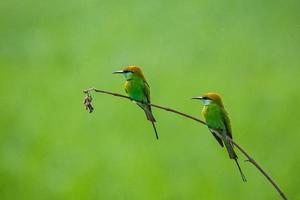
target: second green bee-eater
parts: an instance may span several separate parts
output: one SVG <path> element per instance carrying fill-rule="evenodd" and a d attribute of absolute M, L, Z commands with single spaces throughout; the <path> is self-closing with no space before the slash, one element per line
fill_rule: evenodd
<path fill-rule="evenodd" d="M 125 90 L 129 97 L 134 100 L 136 101 L 137 105 L 143 109 L 145 113 L 148 120 L 152 123 L 156 136 L 157 140 L 159 138 L 158 135 L 155 124 L 156 121 L 152 113 L 151 106 L 147 104 L 151 103 L 150 96 L 150 88 L 142 72 L 141 68 L 140 68 L 136 66 L 127 66 L 123 70 L 112 72 L 115 74 L 123 74 L 126 80 L 125 85 Z"/>
<path fill-rule="evenodd" d="M 230 159 L 234 159 L 237 165 L 241 175 L 244 182 L 246 182 L 246 178 L 243 173 L 241 169 L 237 160 L 238 158 L 233 148 L 233 144 L 228 140 L 228 137 L 232 139 L 232 132 L 230 122 L 230 120 L 227 113 L 225 109 L 221 98 L 218 94 L 214 93 L 207 93 L 199 97 L 195 97 L 192 99 L 199 99 L 203 102 L 204 106 L 202 112 L 203 115 L 205 119 L 207 125 L 210 131 L 223 148 L 224 144 L 228 152 Z M 219 135 L 223 137 L 221 137 L 217 136 Z"/>

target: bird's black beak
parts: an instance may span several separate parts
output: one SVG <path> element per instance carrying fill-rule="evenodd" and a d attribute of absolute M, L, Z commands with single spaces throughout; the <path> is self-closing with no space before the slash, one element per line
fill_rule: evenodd
<path fill-rule="evenodd" d="M 200 100 L 204 98 L 201 96 L 197 97 L 192 97 L 192 99 L 199 99 L 197 100 L 201 99 Z"/>
<path fill-rule="evenodd" d="M 122 70 L 117 70 L 119 71 L 114 71 L 113 74 L 121 74 L 126 73 Z"/>

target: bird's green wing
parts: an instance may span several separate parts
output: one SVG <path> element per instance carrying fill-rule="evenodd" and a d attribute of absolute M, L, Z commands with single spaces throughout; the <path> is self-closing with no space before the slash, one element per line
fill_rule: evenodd
<path fill-rule="evenodd" d="M 227 135 L 232 139 L 233 138 L 232 136 L 232 132 L 231 127 L 230 120 L 227 113 L 225 109 L 223 107 L 222 112 L 223 120 L 226 130 Z"/>
<path fill-rule="evenodd" d="M 150 88 L 149 84 L 145 81 L 144 82 L 144 94 L 146 98 L 148 104 L 149 103 L 151 102 L 150 97 Z"/>
<path fill-rule="evenodd" d="M 148 83 L 144 80 L 144 93 L 146 100 L 145 98 L 146 103 L 151 103 L 150 96 L 150 87 Z M 148 105 L 147 108 L 150 112 L 151 114 L 152 112 L 152 110 L 150 105 Z"/>

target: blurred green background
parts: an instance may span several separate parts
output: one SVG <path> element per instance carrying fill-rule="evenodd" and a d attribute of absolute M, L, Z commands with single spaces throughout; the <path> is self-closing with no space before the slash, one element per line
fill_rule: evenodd
<path fill-rule="evenodd" d="M 59 199 L 128 199 L 132 200 L 149 199 L 280 199 L 276 192 L 261 174 L 251 165 L 243 162 L 244 158 L 240 153 L 240 163 L 248 179 L 248 184 L 243 183 L 234 162 L 229 159 L 225 150 L 220 147 L 204 125 L 161 110 L 153 109 L 161 139 L 156 142 L 151 125 L 146 120 L 143 112 L 135 105 L 129 101 L 101 94 L 94 94 L 95 113 L 88 114 L 82 105 L 83 97 L 82 89 L 93 87 L 123 93 L 124 78 L 110 73 L 129 64 L 141 65 L 151 87 L 152 102 L 174 108 L 199 117 L 202 106 L 199 102 L 190 100 L 190 97 L 211 91 L 218 92 L 223 96 L 225 104 L 231 118 L 234 138 L 249 152 L 276 181 L 290 199 L 300 199 L 299 151 L 300 141 L 300 36 L 300 2 L 296 0 L 278 1 L 265 0 L 231 1 L 202 0 L 182 1 L 136 1 L 99 1 L 93 0 L 53 1 L 10 1 L 0 2 L 0 85 L 1 93 L 0 116 L 0 200 L 23 199 Z"/>

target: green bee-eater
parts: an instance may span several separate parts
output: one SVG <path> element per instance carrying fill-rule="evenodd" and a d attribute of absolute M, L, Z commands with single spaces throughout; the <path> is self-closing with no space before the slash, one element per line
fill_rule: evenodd
<path fill-rule="evenodd" d="M 230 159 L 234 159 L 237 165 L 241 175 L 244 182 L 246 182 L 246 179 L 241 169 L 237 160 L 238 158 L 233 148 L 233 144 L 228 140 L 228 137 L 232 139 L 232 134 L 230 122 L 228 115 L 223 105 L 222 99 L 221 98 L 218 94 L 214 93 L 207 93 L 202 96 L 198 97 L 194 97 L 193 99 L 199 99 L 203 102 L 204 106 L 202 112 L 203 115 L 205 119 L 207 125 L 210 131 L 223 148 L 224 144 L 228 152 Z M 220 135 L 224 137 L 220 138 L 216 133 Z"/>
<path fill-rule="evenodd" d="M 152 123 L 156 136 L 157 140 L 158 138 L 158 134 L 155 125 L 156 120 L 155 119 L 152 113 L 151 106 L 147 104 L 151 103 L 150 98 L 150 88 L 140 68 L 136 66 L 127 66 L 123 70 L 112 72 L 115 74 L 123 74 L 126 80 L 125 85 L 125 90 L 129 97 L 134 100 L 136 101 L 137 105 L 143 109 L 145 113 L 148 120 Z"/>

